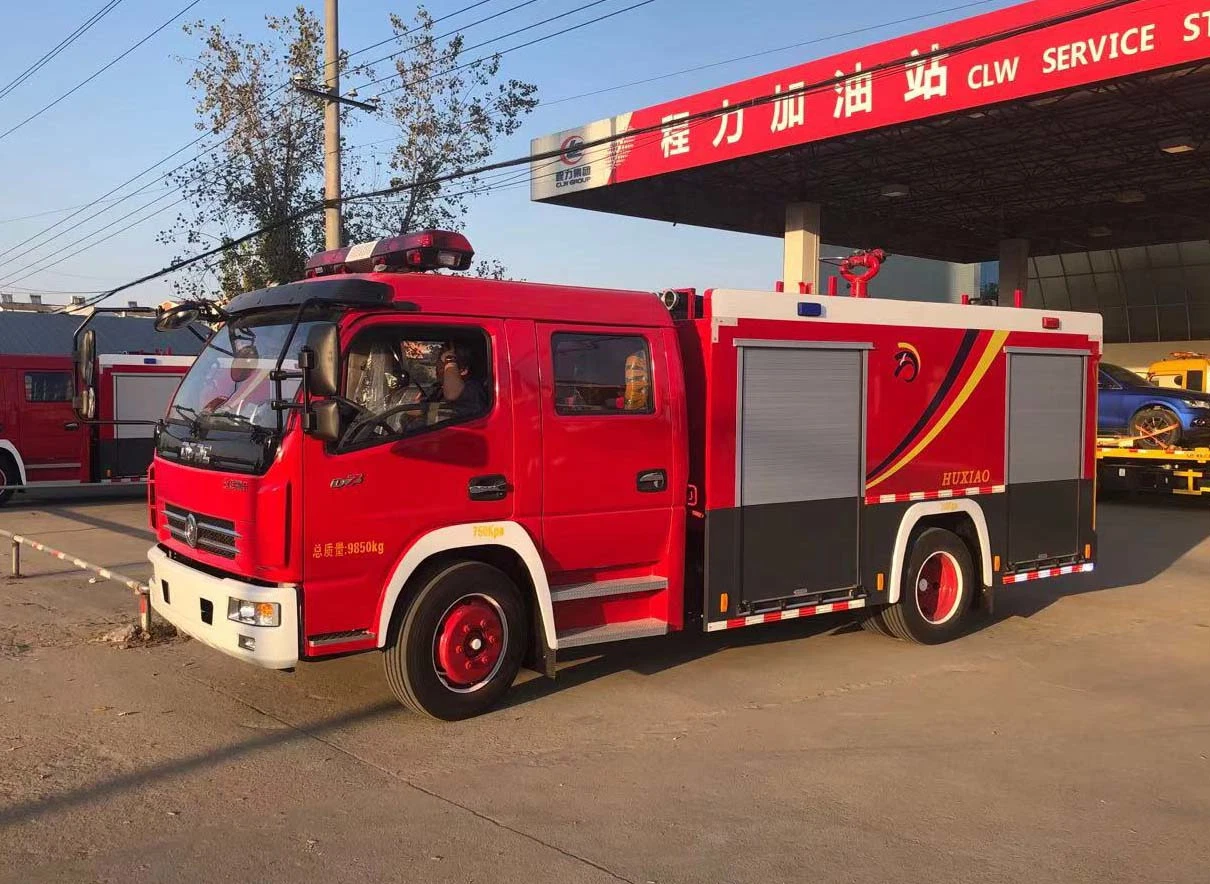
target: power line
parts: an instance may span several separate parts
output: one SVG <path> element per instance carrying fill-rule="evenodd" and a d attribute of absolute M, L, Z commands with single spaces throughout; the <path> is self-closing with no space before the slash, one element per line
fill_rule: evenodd
<path fill-rule="evenodd" d="M 573 30 L 586 26 L 613 16 L 619 14 L 630 11 L 632 9 L 654 2 L 654 0 L 643 0 L 643 2 L 634 5 L 597 18 L 563 30 L 546 36 L 542 38 L 505 50 L 505 52 L 511 52 L 543 41 L 549 39 L 556 37 Z M 45 239 L 41 242 L 10 258 L 2 263 L 11 263 L 30 253 L 47 245 L 54 240 L 59 238 L 82 226 L 91 220 L 106 212 L 111 210 L 115 206 L 109 206 L 111 207 L 104 208 L 99 211 L 80 221 L 50 238 Z M 594 0 L 594 2 L 585 5 L 571 11 L 571 12 L 562 14 L 543 21 L 531 26 L 492 39 L 472 48 L 477 48 L 500 39 L 503 39 L 512 34 L 518 33 L 522 30 L 527 30 L 533 27 L 541 25 L 575 12 L 603 2 L 606 0 Z M 0 259 L 6 258 L 5 256 L 10 254 L 15 248 L 20 248 L 21 246 L 26 244 L 42 235 L 41 233 L 35 235 L 35 236 L 24 241 L 0 254 Z M 122 199 L 118 201 L 119 203 L 129 198 L 134 197 L 154 184 L 155 182 L 153 181 L 134 191 Z M 22 279 L 27 278 L 33 273 L 28 273 L 24 276 L 19 276 L 19 274 L 23 273 L 31 268 L 33 264 L 25 266 L 19 270 L 9 274 L 10 277 L 17 276 Z M 207 153 L 211 153 L 220 147 L 232 138 L 234 136 L 229 136 L 213 146 L 203 153 L 202 157 Z M 122 185 L 109 192 L 111 194 L 116 190 L 120 189 L 138 178 L 155 167 L 154 165 L 146 170 L 142 173 L 134 178 L 130 179 Z M 196 161 L 196 157 L 195 160 L 191 160 L 178 166 L 158 179 L 155 180 L 162 180 L 173 172 L 182 168 L 190 162 Z M 529 0 L 525 3 L 518 4 L 498 14 L 503 14 L 526 5 L 534 0 Z M 451 73 L 464 67 L 467 67 L 474 64 L 477 64 L 484 59 L 480 59 L 455 68 L 453 70 L 445 73 Z M 206 136 L 200 136 L 184 148 L 175 152 L 178 153 L 197 143 Z M 76 217 L 74 215 L 62 220 L 47 230 L 51 229 L 71 219 L 71 217 Z M 44 265 L 42 269 L 52 266 L 65 258 L 60 258 L 55 261 L 53 261 L 49 264 Z M 95 231 L 91 234 L 87 234 L 82 240 L 77 240 L 78 243 L 100 231 Z M 72 246 L 60 247 L 59 251 L 68 251 Z M 269 93 L 269 97 L 270 97 L 284 87 L 283 86 Z M 395 55 L 403 54 L 403 52 L 410 51 L 408 48 Z M 123 217 L 123 219 L 129 217 L 133 213 L 129 213 Z M 162 162 L 155 164 L 159 166 Z M 135 210 L 136 214 L 139 210 Z M 140 219 L 144 221 L 148 219 Z M 103 230 L 108 228 L 100 228 Z M 40 272 L 36 270 L 32 272 Z M 36 265 L 37 261 L 34 262 Z"/>
<path fill-rule="evenodd" d="M 1095 15 L 1110 10 L 1133 4 L 1140 0 L 1109 0 L 1094 6 L 943 47 L 877 64 L 862 72 L 862 76 L 889 76 L 910 63 L 926 63 L 932 58 L 953 56 L 1004 40 Z M 78 310 L 101 302 L 118 293 L 193 265 L 277 229 L 294 223 L 323 209 L 326 203 L 320 201 L 277 221 L 214 248 L 176 262 L 103 293 L 74 308 Z M 473 169 L 458 171 L 381 189 L 343 197 L 342 202 L 374 199 L 424 187 L 432 187 L 465 177 L 561 158 L 569 151 L 565 147 L 549 151 L 490 163 Z M 789 97 L 830 90 L 850 79 L 850 75 L 840 75 L 780 92 L 768 93 L 730 105 L 690 114 L 678 120 L 679 124 L 690 125 L 721 116 L 783 100 Z M 608 145 L 623 139 L 647 136 L 659 137 L 665 124 L 659 123 L 577 144 L 573 150 L 584 151 Z"/>
<path fill-rule="evenodd" d="M 84 209 L 99 202 L 105 202 L 106 198 L 102 197 L 94 202 L 86 204 L 79 204 L 52 210 L 47 210 L 27 215 L 14 217 L 10 218 L 0 219 L 0 224 L 8 224 L 21 222 L 77 210 Z M 109 200 L 111 203 L 115 200 Z"/>
<path fill-rule="evenodd" d="M 399 40 L 405 37 L 410 31 L 405 30 L 402 34 L 397 34 L 378 42 L 349 53 L 347 57 L 350 58 Z M 479 1 L 435 19 L 433 19 L 433 24 L 439 23 L 473 9 L 485 5 L 493 0 L 479 0 Z"/>
<path fill-rule="evenodd" d="M 42 56 L 6 85 L 0 88 L 0 100 L 35 74 L 78 39 L 120 4 L 124 0 L 110 0 L 103 7 Z"/>
<path fill-rule="evenodd" d="M 201 0 L 193 0 L 174 15 L 78 84 L 20 122 L 0 134 L 0 140 L 20 129 L 30 122 L 57 105 L 135 51 L 201 2 Z"/>
<path fill-rule="evenodd" d="M 961 5 L 841 32 L 771 49 L 763 50 L 741 56 L 695 66 L 642 79 L 556 99 L 539 101 L 539 106 L 551 106 L 676 77 L 795 49 L 918 21 L 925 19 L 987 5 L 998 0 L 977 0 Z"/>
<path fill-rule="evenodd" d="M 178 165 L 151 182 L 114 201 L 114 205 L 97 212 L 5 261 L 3 259 L 14 251 L 42 237 L 96 205 L 184 151 L 196 145 L 208 136 L 204 133 L 177 150 L 138 173 L 91 202 L 81 207 L 77 211 L 0 253 L 0 264 L 9 264 L 69 233 L 149 188 L 157 181 L 162 181 L 186 166 L 217 150 L 232 139 L 235 135 L 229 135 L 207 149 L 197 156 Z M 469 24 L 468 28 L 528 5 L 537 0 L 527 0 L 496 14 Z M 482 5 L 491 0 L 483 0 L 433 20 L 437 23 Z M 355 51 L 352 55 L 357 55 L 403 36 L 403 34 Z M 266 99 L 287 88 L 288 84 L 283 84 L 267 93 Z M 443 39 L 458 32 L 451 32 L 435 39 Z"/>
<path fill-rule="evenodd" d="M 350 69 L 346 75 L 350 75 L 413 50 L 419 45 L 436 42 L 462 33 L 476 26 L 501 17 L 526 6 L 531 5 L 539 0 L 523 0 L 523 1 L 491 15 L 482 18 L 441 35 L 434 37 L 426 38 L 414 45 L 371 61 L 362 63 Z M 371 48 L 376 48 L 390 42 L 397 42 L 407 37 L 410 31 L 406 31 L 389 39 L 365 48 L 353 54 L 359 54 Z M 480 2 L 451 14 L 433 20 L 432 24 L 436 24 L 457 14 L 484 4 Z"/>
<path fill-rule="evenodd" d="M 20 269 L 1 274 L 5 279 L 0 285 L 10 285 L 41 272 L 48 272 L 50 268 L 130 229 L 188 200 L 187 196 L 180 196 L 173 202 L 121 228 L 109 236 L 79 248 L 80 244 L 165 199 L 178 192 L 169 187 L 166 192 L 103 226 L 83 235 L 79 239 L 58 248 L 55 255 L 35 259 Z M 114 207 L 108 207 L 97 212 L 55 237 L 63 236 Z M 222 170 L 217 168 L 198 175 L 197 182 L 204 184 L 208 176 L 218 176 Z M 150 182 L 125 197 L 132 198 L 151 186 L 155 182 Z M 28 254 L 32 248 L 21 254 Z"/>
<path fill-rule="evenodd" d="M 585 3 L 575 8 L 503 34 L 462 49 L 462 52 L 469 52 L 489 45 L 530 30 L 569 16 L 609 1 L 610 0 L 591 0 L 591 2 Z M 472 62 L 456 66 L 450 70 L 435 74 L 383 91 L 380 95 L 388 94 L 428 80 L 454 72 L 495 57 L 498 54 L 502 56 L 503 52 L 480 58 Z M 400 77 L 399 72 L 362 84 L 357 87 L 359 91 Z M 384 57 L 380 62 L 404 53 L 403 51 Z M 654 2 L 654 0 L 647 0 L 647 2 Z M 646 5 L 645 2 L 637 5 Z M 591 24 L 591 21 L 584 24 Z M 505 51 L 514 51 L 510 49 Z"/>

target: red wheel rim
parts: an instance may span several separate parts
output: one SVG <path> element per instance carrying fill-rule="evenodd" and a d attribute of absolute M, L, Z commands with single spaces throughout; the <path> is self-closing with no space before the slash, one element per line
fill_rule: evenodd
<path fill-rule="evenodd" d="M 957 561 L 950 553 L 939 551 L 931 554 L 921 567 L 916 580 L 916 603 L 921 616 L 932 625 L 940 625 L 950 620 L 957 611 L 962 593 L 962 577 Z"/>
<path fill-rule="evenodd" d="M 479 595 L 470 595 L 458 600 L 445 613 L 437 629 L 434 645 L 434 660 L 438 675 L 449 689 L 461 692 L 476 690 L 493 677 L 502 663 L 507 642 L 507 626 L 501 611 L 493 600 Z"/>

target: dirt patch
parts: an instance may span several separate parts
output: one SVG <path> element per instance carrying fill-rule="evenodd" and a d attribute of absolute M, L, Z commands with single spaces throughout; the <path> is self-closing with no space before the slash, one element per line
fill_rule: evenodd
<path fill-rule="evenodd" d="M 19 637 L 14 627 L 0 628 L 0 658 L 16 658 L 28 653 L 34 646 Z"/>
<path fill-rule="evenodd" d="M 150 632 L 143 631 L 137 624 L 125 624 L 109 631 L 94 640 L 100 643 L 109 644 L 119 649 L 128 649 L 138 647 L 144 647 L 178 641 L 186 641 L 188 637 L 180 633 L 170 624 L 160 621 L 152 621 Z"/>

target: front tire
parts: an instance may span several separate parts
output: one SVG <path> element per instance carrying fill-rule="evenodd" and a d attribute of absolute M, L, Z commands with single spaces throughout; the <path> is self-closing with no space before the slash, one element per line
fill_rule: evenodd
<path fill-rule="evenodd" d="M 899 601 L 876 612 L 872 617 L 878 620 L 874 631 L 885 632 L 903 640 L 923 644 L 940 644 L 958 637 L 965 629 L 966 616 L 971 609 L 975 593 L 974 571 L 969 551 L 965 544 L 956 534 L 944 529 L 930 528 L 919 534 L 912 546 L 911 556 L 904 570 Z"/>
<path fill-rule="evenodd" d="M 1181 426 L 1179 417 L 1169 409 L 1161 406 L 1152 406 L 1142 409 L 1133 415 L 1130 422 L 1130 434 L 1137 439 L 1140 448 L 1167 448 L 1176 447 L 1180 440 Z"/>
<path fill-rule="evenodd" d="M 21 484 L 20 475 L 14 462 L 11 457 L 4 453 L 0 453 L 0 487 Z M 0 490 L 0 506 L 6 504 L 16 492 L 12 489 Z"/>
<path fill-rule="evenodd" d="M 477 716 L 495 705 L 515 680 L 527 643 L 528 626 L 523 601 L 515 584 L 502 571 L 484 563 L 463 560 L 429 574 L 389 641 L 384 653 L 384 669 L 390 689 L 403 705 L 436 719 L 451 721 Z"/>

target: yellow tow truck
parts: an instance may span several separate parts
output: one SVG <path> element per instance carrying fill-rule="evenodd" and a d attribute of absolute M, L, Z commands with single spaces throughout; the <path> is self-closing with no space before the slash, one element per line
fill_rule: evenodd
<path fill-rule="evenodd" d="M 1210 447 L 1175 449 L 1137 447 L 1133 438 L 1097 437 L 1097 476 L 1099 490 L 1111 492 L 1131 491 L 1167 493 L 1189 496 L 1210 495 Z"/>
<path fill-rule="evenodd" d="M 1186 351 L 1178 351 L 1170 354 L 1168 358 L 1152 363 L 1147 371 L 1147 378 L 1159 387 L 1183 389 L 1205 393 L 1210 391 L 1210 355 Z"/>

